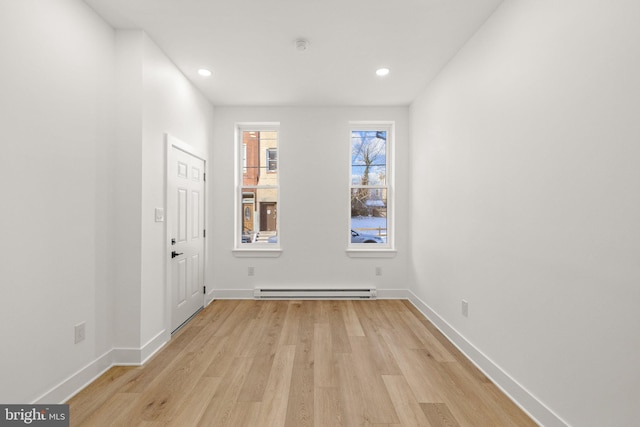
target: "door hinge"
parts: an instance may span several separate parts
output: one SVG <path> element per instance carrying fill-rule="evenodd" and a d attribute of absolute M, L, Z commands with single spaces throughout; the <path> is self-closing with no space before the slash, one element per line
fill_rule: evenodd
<path fill-rule="evenodd" d="M 203 238 L 206 238 L 206 230 L 207 229 L 203 230 Z"/>
<path fill-rule="evenodd" d="M 206 294 L 206 286 L 203 286 L 203 294 Z"/>
<path fill-rule="evenodd" d="M 203 173 L 203 181 L 206 182 L 206 173 Z"/>

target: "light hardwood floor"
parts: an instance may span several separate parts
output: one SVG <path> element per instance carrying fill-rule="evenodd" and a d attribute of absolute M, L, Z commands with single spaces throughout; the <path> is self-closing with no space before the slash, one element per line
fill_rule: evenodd
<path fill-rule="evenodd" d="M 504 395 L 456 349 L 408 301 L 394 300 L 359 301 L 285 301 L 219 300 L 212 303 L 174 336 L 170 343 L 142 367 L 114 367 L 69 401 L 71 426 L 252 426 L 330 427 L 383 426 L 536 426 L 534 422 Z"/>

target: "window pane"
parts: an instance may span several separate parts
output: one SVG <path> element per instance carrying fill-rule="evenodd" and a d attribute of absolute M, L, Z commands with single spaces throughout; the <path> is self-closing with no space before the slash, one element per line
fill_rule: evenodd
<path fill-rule="evenodd" d="M 242 243 L 277 243 L 277 227 L 278 223 L 277 218 L 277 209 L 278 189 L 268 189 L 242 188 L 241 208 L 242 234 Z"/>
<path fill-rule="evenodd" d="M 386 243 L 387 233 L 387 191 L 383 188 L 355 188 L 351 190 L 351 243 Z"/>
<path fill-rule="evenodd" d="M 268 149 L 267 150 L 267 169 L 269 173 L 273 173 L 277 172 L 278 167 L 277 164 L 277 148 L 270 148 Z"/>
<path fill-rule="evenodd" d="M 243 185 L 261 186 L 264 185 L 278 185 L 277 151 L 278 140 L 277 137 L 277 131 L 242 131 L 243 155 Z"/>
<path fill-rule="evenodd" d="M 352 185 L 386 185 L 386 163 L 387 159 L 386 151 L 387 131 L 352 131 L 351 136 L 351 181 Z"/>

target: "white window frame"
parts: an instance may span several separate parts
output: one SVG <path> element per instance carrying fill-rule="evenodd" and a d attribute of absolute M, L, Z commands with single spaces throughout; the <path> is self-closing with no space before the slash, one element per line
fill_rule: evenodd
<path fill-rule="evenodd" d="M 395 122 L 391 121 L 349 121 L 348 146 L 348 189 L 347 193 L 348 219 L 347 217 L 348 226 L 347 230 L 351 230 L 351 193 L 354 188 L 362 188 L 352 183 L 351 168 L 352 164 L 351 151 L 351 140 L 353 131 L 387 131 L 387 140 L 385 145 L 386 151 L 386 185 L 382 186 L 376 185 L 371 187 L 383 187 L 387 193 L 387 238 L 386 243 L 351 243 L 351 233 L 348 233 L 347 240 L 347 246 L 346 253 L 351 257 L 392 257 L 396 255 L 395 242 L 395 187 Z"/>
<path fill-rule="evenodd" d="M 247 173 L 247 149 L 246 144 L 243 143 L 245 142 L 241 142 L 242 146 L 242 156 L 243 170 L 243 174 L 246 173 Z"/>
<path fill-rule="evenodd" d="M 243 175 L 247 170 L 247 157 L 246 146 L 243 141 L 243 133 L 254 131 L 258 132 L 269 131 L 275 131 L 278 135 L 278 152 L 281 145 L 280 123 L 276 122 L 254 122 L 250 123 L 237 123 L 235 131 L 235 165 L 234 172 L 235 176 L 234 207 L 234 247 L 233 252 L 236 257 L 277 257 L 282 253 L 281 244 L 280 221 L 280 176 L 278 176 L 277 184 L 273 185 L 264 185 L 248 186 L 243 184 Z M 242 219 L 244 215 L 243 206 L 243 188 L 269 189 L 273 189 L 277 190 L 276 204 L 278 211 L 276 218 L 276 230 L 278 230 L 278 243 L 263 243 L 259 242 L 249 243 L 242 243 L 242 229 L 243 223 Z M 280 169 L 280 157 L 278 153 L 278 173 Z M 268 169 L 268 165 L 265 165 L 265 173 Z"/>
<path fill-rule="evenodd" d="M 279 171 L 278 170 L 278 149 L 277 147 L 275 148 L 268 148 L 266 151 L 266 163 L 267 161 L 266 169 L 267 173 L 271 173 Z M 276 156 L 275 160 L 272 160 L 270 154 L 274 152 Z M 275 162 L 275 168 L 271 167 L 272 163 L 270 162 Z"/>

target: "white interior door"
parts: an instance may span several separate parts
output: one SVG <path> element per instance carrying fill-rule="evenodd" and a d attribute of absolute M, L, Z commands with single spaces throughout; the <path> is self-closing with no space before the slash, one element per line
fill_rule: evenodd
<path fill-rule="evenodd" d="M 171 325 L 173 330 L 179 327 L 204 305 L 204 231 L 204 191 L 205 185 L 204 180 L 205 164 L 203 160 L 171 144 L 168 153 L 168 176 L 167 185 L 168 189 L 167 208 L 169 212 L 168 219 L 168 236 L 170 240 L 169 268 L 171 292 Z"/>

